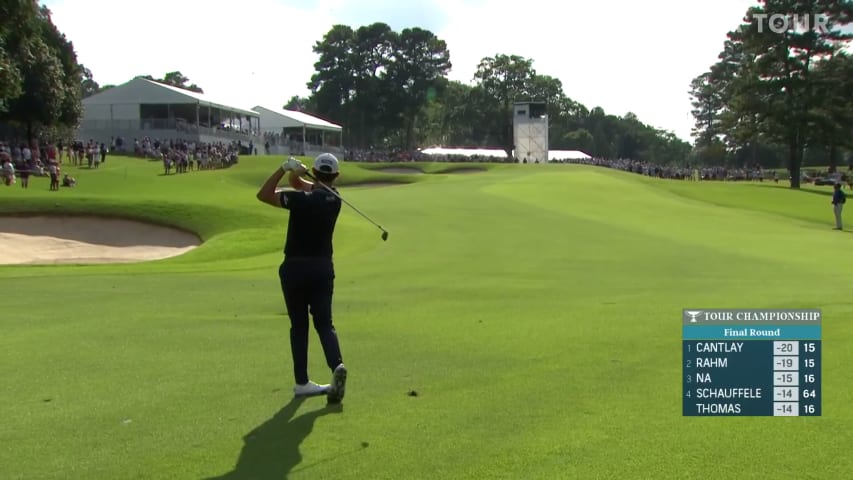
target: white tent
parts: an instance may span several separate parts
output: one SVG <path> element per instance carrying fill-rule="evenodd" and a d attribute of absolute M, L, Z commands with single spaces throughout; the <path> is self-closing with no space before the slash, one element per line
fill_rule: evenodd
<path fill-rule="evenodd" d="M 580 160 L 592 158 L 591 156 L 581 151 L 573 150 L 549 150 L 548 155 L 549 161 Z"/>
<path fill-rule="evenodd" d="M 83 114 L 76 134 L 77 138 L 90 138 L 107 144 L 114 136 L 127 139 L 147 137 L 163 139 L 180 139 L 203 142 L 242 141 L 245 145 L 258 139 L 260 130 L 258 113 L 233 106 L 204 94 L 190 91 L 141 78 L 137 78 L 91 96 L 82 100 Z"/>
<path fill-rule="evenodd" d="M 191 104 L 214 108 L 227 112 L 254 118 L 258 118 L 258 113 L 253 111 L 231 106 L 227 103 L 212 98 L 208 95 L 137 77 L 125 83 L 98 93 L 82 100 L 84 107 L 108 105 L 129 105 L 138 109 L 139 104 Z"/>
<path fill-rule="evenodd" d="M 421 153 L 428 155 L 456 155 L 469 157 L 472 156 L 481 156 L 499 158 L 506 158 L 507 156 L 505 151 L 501 149 L 469 148 L 456 148 L 432 147 L 432 148 L 421 149 Z M 570 150 L 548 150 L 548 161 L 558 161 L 588 159 L 592 157 L 581 151 Z"/>
<path fill-rule="evenodd" d="M 342 145 L 342 126 L 308 114 L 303 112 L 259 106 L 255 106 L 252 110 L 259 115 L 265 150 L 270 154 L 291 154 L 312 156 L 324 152 L 328 152 L 340 155 L 345 154 Z"/>
<path fill-rule="evenodd" d="M 507 154 L 504 150 L 498 149 L 470 148 L 455 148 L 433 147 L 431 148 L 421 149 L 421 153 L 427 155 L 457 155 L 469 157 L 474 156 L 482 156 L 489 157 L 506 158 Z"/>
<path fill-rule="evenodd" d="M 269 108 L 259 106 L 255 106 L 252 110 L 260 115 L 261 119 L 261 126 L 264 132 L 273 132 L 278 133 L 284 128 L 302 128 L 338 132 L 342 132 L 342 126 L 335 124 L 314 116 L 302 112 L 290 110 Z"/>

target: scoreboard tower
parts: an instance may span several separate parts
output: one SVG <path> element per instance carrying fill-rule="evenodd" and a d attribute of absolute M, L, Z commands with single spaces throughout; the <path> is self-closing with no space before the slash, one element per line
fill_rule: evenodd
<path fill-rule="evenodd" d="M 549 121 L 547 113 L 547 104 L 543 102 L 516 102 L 513 109 L 513 131 L 515 150 L 514 155 L 519 163 L 537 163 L 544 164 L 548 162 L 549 144 L 548 134 L 549 128 Z"/>

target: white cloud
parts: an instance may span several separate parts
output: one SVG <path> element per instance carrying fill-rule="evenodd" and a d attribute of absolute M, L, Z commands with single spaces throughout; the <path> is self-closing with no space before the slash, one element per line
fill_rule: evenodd
<path fill-rule="evenodd" d="M 652 2 L 547 2 L 543 0 L 420 0 L 409 2 L 382 0 L 357 1 L 341 0 L 292 1 L 256 0 L 225 2 L 191 0 L 150 0 L 143 2 L 116 0 L 56 0 L 46 2 L 59 29 L 74 43 L 79 61 L 91 69 L 99 84 L 121 84 L 136 75 L 149 74 L 156 77 L 178 69 L 213 97 L 243 107 L 264 104 L 279 107 L 293 95 L 306 95 L 316 56 L 311 47 L 337 22 L 355 27 L 382 20 L 396 29 L 418 25 L 431 30 L 447 42 L 453 66 L 450 78 L 470 83 L 480 58 L 500 53 L 521 55 L 533 59 L 536 71 L 559 78 L 567 95 L 591 108 L 598 106 L 617 116 L 633 111 L 643 122 L 671 131 L 688 140 L 692 122 L 688 92 L 690 80 L 714 63 L 728 31 L 736 27 L 753 0 L 659 0 Z"/>

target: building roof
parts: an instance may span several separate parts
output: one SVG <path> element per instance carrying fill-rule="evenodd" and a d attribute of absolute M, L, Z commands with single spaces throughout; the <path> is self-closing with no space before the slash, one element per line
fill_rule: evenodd
<path fill-rule="evenodd" d="M 277 129 L 289 127 L 304 127 L 323 130 L 340 132 L 342 128 L 341 126 L 302 112 L 290 110 L 271 108 L 260 106 L 255 106 L 252 110 L 261 115 L 261 127 L 266 130 L 272 128 Z"/>
<path fill-rule="evenodd" d="M 218 102 L 207 95 L 182 89 L 141 78 L 136 78 L 130 81 L 83 99 L 83 105 L 134 104 L 162 104 L 166 103 L 179 104 L 197 103 L 201 105 L 208 106 L 252 117 L 260 117 L 257 112 L 229 105 L 223 102 Z"/>

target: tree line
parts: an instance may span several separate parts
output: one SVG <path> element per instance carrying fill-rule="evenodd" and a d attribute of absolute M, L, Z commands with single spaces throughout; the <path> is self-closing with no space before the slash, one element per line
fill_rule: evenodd
<path fill-rule="evenodd" d="M 307 97 L 293 96 L 283 108 L 309 112 L 345 126 L 344 144 L 363 149 L 412 149 L 425 145 L 499 147 L 510 153 L 513 149 L 512 103 L 528 101 L 546 102 L 550 125 L 549 136 L 551 149 L 581 150 L 591 155 L 606 158 L 628 158 L 664 164 L 682 163 L 687 157 L 692 147 L 672 133 L 644 124 L 632 112 L 620 117 L 606 113 L 599 107 L 590 109 L 567 96 L 559 79 L 537 72 L 533 65 L 534 60 L 516 55 L 500 54 L 483 58 L 479 63 L 471 85 L 450 80 L 446 77 L 452 65 L 446 43 L 428 30 L 417 28 L 394 31 L 385 23 L 378 22 L 355 29 L 345 25 L 334 25 L 312 48 L 318 57 L 313 74 L 307 84 L 311 94 Z"/>
<path fill-rule="evenodd" d="M 38 4 L 36 0 L 11 0 L 0 2 L 0 124 L 22 131 L 31 142 L 37 134 L 43 130 L 67 131 L 76 127 L 82 113 L 81 98 L 84 67 L 79 64 L 72 44 L 52 23 L 49 9 Z"/>
<path fill-rule="evenodd" d="M 853 36 L 842 29 L 853 21 L 853 3 L 848 0 L 762 0 L 759 5 L 748 9 L 741 24 L 729 33 L 716 63 L 692 81 L 690 88 L 693 105 L 695 147 L 691 158 L 698 163 L 711 164 L 762 165 L 766 167 L 786 166 L 791 175 L 791 187 L 800 187 L 802 165 L 828 165 L 833 172 L 843 159 L 853 163 L 853 56 L 844 50 Z"/>

